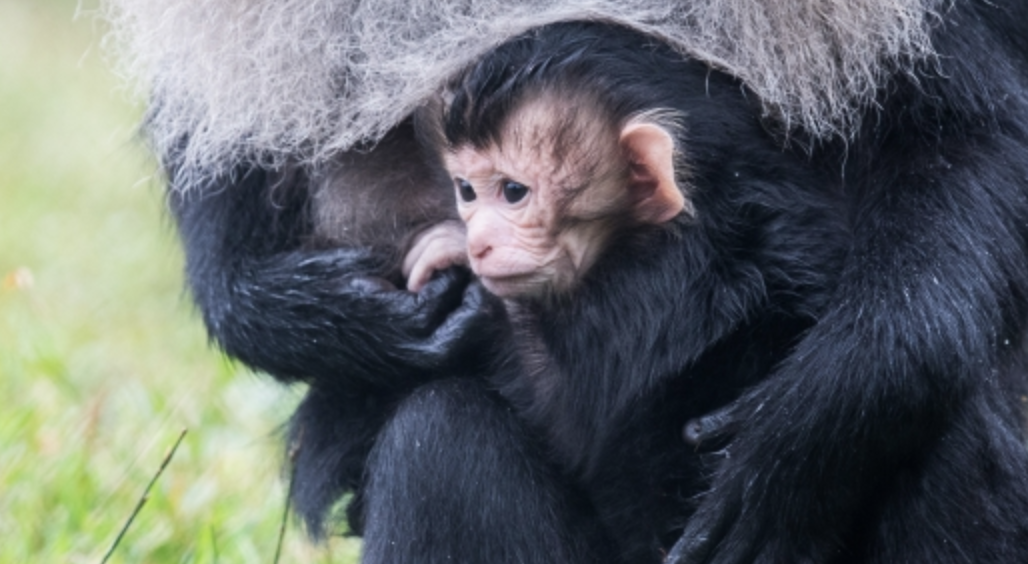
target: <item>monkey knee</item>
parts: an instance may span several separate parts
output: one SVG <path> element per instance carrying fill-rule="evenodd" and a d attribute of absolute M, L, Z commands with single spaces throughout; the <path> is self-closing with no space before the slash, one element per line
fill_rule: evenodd
<path fill-rule="evenodd" d="M 399 404 L 386 431 L 386 435 L 396 435 L 393 439 L 404 442 L 420 436 L 445 438 L 452 433 L 462 434 L 468 422 L 467 418 L 474 416 L 484 408 L 478 404 L 486 403 L 486 391 L 471 381 L 454 379 L 434 382 L 420 387 L 413 392 Z"/>
<path fill-rule="evenodd" d="M 478 383 L 462 379 L 436 381 L 419 388 L 399 404 L 393 416 L 379 435 L 371 455 L 370 463 L 379 476 L 397 473 L 404 469 L 423 476 L 460 467 L 460 458 L 474 455 L 477 449 L 488 447 L 487 442 L 495 439 L 497 420 L 506 414 L 503 405 Z"/>
<path fill-rule="evenodd" d="M 507 413 L 501 402 L 475 381 L 455 379 L 432 383 L 418 389 L 398 405 L 395 414 L 379 435 L 369 457 L 363 494 L 366 534 L 376 539 L 396 539 L 398 529 L 413 538 L 423 533 L 420 523 L 431 522 L 445 529 L 459 530 L 468 525 L 461 519 L 476 512 L 471 508 L 483 506 L 496 484 L 503 484 L 509 471 L 506 466 L 518 455 L 497 456 L 497 452 L 509 450 L 517 439 L 502 422 Z"/>

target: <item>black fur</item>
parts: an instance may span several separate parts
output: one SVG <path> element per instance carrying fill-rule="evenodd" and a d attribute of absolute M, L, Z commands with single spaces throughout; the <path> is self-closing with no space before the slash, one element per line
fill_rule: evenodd
<path fill-rule="evenodd" d="M 854 139 L 799 151 L 801 132 L 786 149 L 761 126 L 757 101 L 733 79 L 682 58 L 652 39 L 609 25 L 568 23 L 542 28 L 498 48 L 467 74 L 469 102 L 530 77 L 519 68 L 558 73 L 564 63 L 604 93 L 625 103 L 681 110 L 696 220 L 678 229 L 626 233 L 567 300 L 515 309 L 513 334 L 498 303 L 456 271 L 444 273 L 420 297 L 386 289 L 386 266 L 373 249 L 322 249 L 310 238 L 306 173 L 247 170 L 171 199 L 187 250 L 190 283 L 213 337 L 231 354 L 286 381 L 305 380 L 311 388 L 292 426 L 299 443 L 296 504 L 316 533 L 329 506 L 345 491 L 357 491 L 350 522 L 365 533 L 366 562 L 660 562 L 666 549 L 671 563 L 816 562 L 1017 562 L 1028 552 L 1028 457 L 1023 443 L 1028 295 L 1028 6 L 963 2 L 946 11 L 933 36 L 941 57 L 915 76 L 894 75 Z M 685 422 L 727 405 L 721 415 L 731 433 L 706 460 L 680 436 Z M 166 160 L 174 182 L 174 154 Z"/>

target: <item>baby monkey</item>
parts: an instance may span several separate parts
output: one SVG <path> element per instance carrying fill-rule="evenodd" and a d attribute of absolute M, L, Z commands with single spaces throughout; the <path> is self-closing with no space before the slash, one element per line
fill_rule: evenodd
<path fill-rule="evenodd" d="M 401 266 L 410 291 L 417 292 L 429 281 L 433 272 L 455 264 L 468 265 L 489 291 L 502 298 L 536 298 L 564 294 L 574 288 L 620 230 L 637 226 L 666 224 L 683 213 L 694 213 L 676 178 L 675 123 L 671 112 L 645 111 L 617 121 L 588 93 L 568 93 L 555 88 L 522 94 L 506 117 L 493 127 L 484 116 L 481 135 L 455 144 L 445 141 L 443 126 L 429 124 L 427 139 L 440 155 L 454 186 L 461 223 L 452 221 L 438 223 L 416 236 Z"/>

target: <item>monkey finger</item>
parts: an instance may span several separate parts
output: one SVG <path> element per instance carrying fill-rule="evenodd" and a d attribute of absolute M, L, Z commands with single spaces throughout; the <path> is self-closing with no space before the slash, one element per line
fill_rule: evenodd
<path fill-rule="evenodd" d="M 350 296 L 356 310 L 373 317 L 369 321 L 386 324 L 394 330 L 405 333 L 412 342 L 428 337 L 447 316 L 461 304 L 462 295 L 470 277 L 469 273 L 460 269 L 448 269 L 430 281 L 419 294 L 395 288 L 387 281 L 367 276 L 353 277 L 347 280 L 345 289 L 356 295 Z"/>
<path fill-rule="evenodd" d="M 417 294 L 406 293 L 412 297 L 416 306 L 417 324 L 425 335 L 436 331 L 446 318 L 462 305 L 464 293 L 470 279 L 470 274 L 465 268 L 450 267 L 439 272 L 427 282 Z"/>
<path fill-rule="evenodd" d="M 348 290 L 361 294 L 370 294 L 399 291 L 397 287 L 386 279 L 378 276 L 353 276 L 346 279 L 346 286 Z"/>
<path fill-rule="evenodd" d="M 401 272 L 408 280 L 408 290 L 418 292 L 430 278 L 432 273 L 455 264 L 467 264 L 466 247 L 466 238 L 462 224 L 454 221 L 445 221 L 423 231 L 416 236 L 401 265 Z"/>
<path fill-rule="evenodd" d="M 700 564 L 710 561 L 740 515 L 741 509 L 738 498 L 730 491 L 714 505 L 703 507 L 693 516 L 682 535 L 673 547 L 665 560 L 665 564 Z"/>
<path fill-rule="evenodd" d="M 687 443 L 696 447 L 704 446 L 715 448 L 722 443 L 736 434 L 741 426 L 741 422 L 736 403 L 732 403 L 714 412 L 689 420 L 683 427 L 683 438 Z"/>
<path fill-rule="evenodd" d="M 502 315 L 502 302 L 490 295 L 476 282 L 467 287 L 463 293 L 461 302 L 435 329 L 427 338 L 407 346 L 406 355 L 411 361 L 423 367 L 437 370 L 447 366 L 465 367 L 474 362 L 476 358 L 485 358 L 483 343 L 494 341 L 494 334 L 503 329 L 504 325 L 495 321 Z"/>
<path fill-rule="evenodd" d="M 480 346 L 483 342 L 492 340 L 493 336 L 505 326 L 499 322 L 503 315 L 503 306 L 499 300 L 487 292 L 480 283 L 472 282 L 464 291 L 462 303 L 457 309 L 453 311 L 432 335 L 429 344 L 434 349 L 447 351 L 448 358 L 459 362 L 466 352 L 473 348 Z"/>
<path fill-rule="evenodd" d="M 451 266 L 467 264 L 466 253 L 463 245 L 456 245 L 453 241 L 435 240 L 422 250 L 421 254 L 411 267 L 410 271 L 403 273 L 408 276 L 407 287 L 408 291 L 419 292 L 432 277 L 434 273 Z"/>

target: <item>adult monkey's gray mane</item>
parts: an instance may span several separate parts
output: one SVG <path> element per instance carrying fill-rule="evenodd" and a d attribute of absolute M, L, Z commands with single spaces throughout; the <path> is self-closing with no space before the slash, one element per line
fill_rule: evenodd
<path fill-rule="evenodd" d="M 585 19 L 618 22 L 662 38 L 686 54 L 743 79 L 761 99 L 768 114 L 787 128 L 800 125 L 816 136 L 844 135 L 855 126 L 859 109 L 870 102 L 888 72 L 907 69 L 934 54 L 929 39 L 929 18 L 942 0 L 642 0 L 631 2 L 623 0 L 252 0 L 106 0 L 114 28 L 111 39 L 123 62 L 123 70 L 153 102 L 147 128 L 156 150 L 163 152 L 188 138 L 184 156 L 189 172 L 214 172 L 257 154 L 271 166 L 292 158 L 315 164 L 362 141 L 375 140 L 402 120 L 456 71 L 495 45 L 531 27 L 562 20 Z"/>

